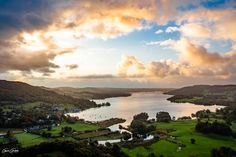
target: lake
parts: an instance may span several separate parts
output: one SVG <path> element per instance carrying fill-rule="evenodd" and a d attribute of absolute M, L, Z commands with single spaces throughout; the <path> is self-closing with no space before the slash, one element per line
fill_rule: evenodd
<path fill-rule="evenodd" d="M 147 112 L 150 118 L 155 118 L 156 113 L 160 111 L 165 111 L 169 112 L 172 117 L 174 116 L 177 118 L 183 116 L 191 116 L 191 113 L 196 113 L 196 111 L 204 109 L 208 109 L 214 112 L 216 108 L 221 108 L 224 106 L 219 106 L 213 105 L 211 106 L 197 105 L 189 103 L 172 103 L 166 99 L 172 96 L 166 95 L 161 92 L 145 92 L 143 93 L 134 93 L 129 97 L 121 97 L 109 98 L 102 100 L 93 100 L 98 103 L 106 102 L 110 102 L 112 106 L 108 106 L 97 108 L 92 108 L 81 112 L 75 113 L 70 113 L 71 116 L 77 116 L 88 121 L 99 121 L 111 118 L 123 118 L 127 121 L 122 125 L 129 125 L 132 120 L 134 115 L 143 112 Z"/>

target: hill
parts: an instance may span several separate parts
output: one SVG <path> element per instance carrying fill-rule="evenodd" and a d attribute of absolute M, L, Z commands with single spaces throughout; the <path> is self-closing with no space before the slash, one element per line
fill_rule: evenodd
<path fill-rule="evenodd" d="M 188 102 L 197 104 L 210 105 L 214 105 L 214 104 L 218 105 L 222 105 L 227 106 L 236 105 L 236 85 L 197 85 L 193 86 L 185 87 L 178 89 L 169 91 L 164 94 L 175 95 L 167 99 L 173 102 Z"/>
<path fill-rule="evenodd" d="M 153 92 L 157 91 L 166 92 L 170 90 L 171 89 L 157 88 L 94 88 L 90 87 L 84 88 L 77 88 L 65 87 L 62 87 L 58 88 L 47 88 L 47 90 L 50 90 L 55 92 L 59 94 L 66 95 L 76 98 L 96 99 L 102 99 L 114 97 L 122 97 L 131 96 L 132 93 L 137 92 Z"/>
<path fill-rule="evenodd" d="M 68 96 L 58 94 L 58 93 L 44 89 L 40 87 L 30 85 L 26 83 L 20 82 L 8 81 L 4 80 L 0 80 L 0 104 L 2 105 L 9 104 L 14 105 L 27 103 L 32 102 L 40 102 L 55 103 L 68 104 L 72 104 L 77 105 L 82 108 L 87 108 L 96 106 L 96 104 L 95 103 L 88 100 L 83 99 L 79 99 Z"/>

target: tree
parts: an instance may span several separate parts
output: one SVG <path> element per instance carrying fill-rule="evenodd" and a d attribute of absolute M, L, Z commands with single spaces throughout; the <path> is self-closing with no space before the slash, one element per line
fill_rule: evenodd
<path fill-rule="evenodd" d="M 149 152 L 148 157 L 155 157 L 155 154 L 154 153 L 150 153 Z"/>
<path fill-rule="evenodd" d="M 131 132 L 132 132 L 134 136 L 140 135 L 145 136 L 148 131 L 146 125 L 145 126 L 144 122 L 138 120 L 134 120 L 131 122 L 130 129 L 131 127 Z"/>
<path fill-rule="evenodd" d="M 232 129 L 225 123 L 220 123 L 216 121 L 212 123 L 206 122 L 198 122 L 195 127 L 196 131 L 204 133 L 213 133 L 221 135 L 231 135 L 232 133 Z"/>
<path fill-rule="evenodd" d="M 156 114 L 156 118 L 158 122 L 170 122 L 171 121 L 171 117 L 169 113 L 167 112 L 162 112 L 164 111 L 160 112 Z"/>
<path fill-rule="evenodd" d="M 151 125 L 147 127 L 147 131 L 150 132 L 157 130 L 155 129 L 157 128 L 153 125 Z"/>
<path fill-rule="evenodd" d="M 138 114 L 133 117 L 134 120 L 139 120 L 144 122 L 147 121 L 148 117 L 149 117 L 147 113 L 145 112 L 141 112 L 143 113 Z"/>
<path fill-rule="evenodd" d="M 191 116 L 193 118 L 197 117 L 196 116 L 196 114 L 192 113 Z"/>
<path fill-rule="evenodd" d="M 6 137 L 9 138 L 13 137 L 13 132 L 10 130 L 8 130 L 6 134 Z"/>
<path fill-rule="evenodd" d="M 71 133 L 73 131 L 72 127 L 71 127 L 66 126 L 62 128 L 62 132 L 67 133 Z"/>
<path fill-rule="evenodd" d="M 105 146 L 109 148 L 113 146 L 112 145 L 110 142 L 107 142 L 106 141 Z"/>
<path fill-rule="evenodd" d="M 42 134 L 42 137 L 49 138 L 52 136 L 51 133 L 48 133 L 44 131 Z"/>
<path fill-rule="evenodd" d="M 131 138 L 131 134 L 127 132 L 123 132 L 122 135 L 123 135 L 123 139 L 126 141 L 130 139 Z"/>
<path fill-rule="evenodd" d="M 197 119 L 198 118 L 209 118 L 210 112 L 210 110 L 199 110 L 201 111 L 197 111 L 195 115 Z"/>
<path fill-rule="evenodd" d="M 196 140 L 192 138 L 190 139 L 191 143 L 191 144 L 195 144 Z"/>
<path fill-rule="evenodd" d="M 221 147 L 218 149 L 212 149 L 211 152 L 211 157 L 232 157 L 236 156 L 236 151 L 235 151 L 232 149 L 228 147 Z"/>
<path fill-rule="evenodd" d="M 176 119 L 175 115 L 174 117 L 173 115 L 172 120 L 175 121 Z"/>
<path fill-rule="evenodd" d="M 49 131 L 53 130 L 52 129 L 52 126 L 50 124 L 47 129 Z"/>

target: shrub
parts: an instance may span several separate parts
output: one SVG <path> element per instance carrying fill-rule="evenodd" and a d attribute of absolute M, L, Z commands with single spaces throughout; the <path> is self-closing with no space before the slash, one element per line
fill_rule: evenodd
<path fill-rule="evenodd" d="M 192 138 L 190 139 L 191 143 L 191 144 L 195 144 L 196 142 L 196 140 Z"/>

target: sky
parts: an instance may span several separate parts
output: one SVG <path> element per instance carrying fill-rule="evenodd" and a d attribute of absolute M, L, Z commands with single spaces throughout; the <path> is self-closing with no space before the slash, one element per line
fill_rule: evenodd
<path fill-rule="evenodd" d="M 198 84 L 236 84 L 236 0 L 118 0 L 12 0 L 0 0 L 0 79 L 26 82 L 38 86 L 59 87 L 63 86 L 78 87 L 162 87 L 179 87 Z"/>

